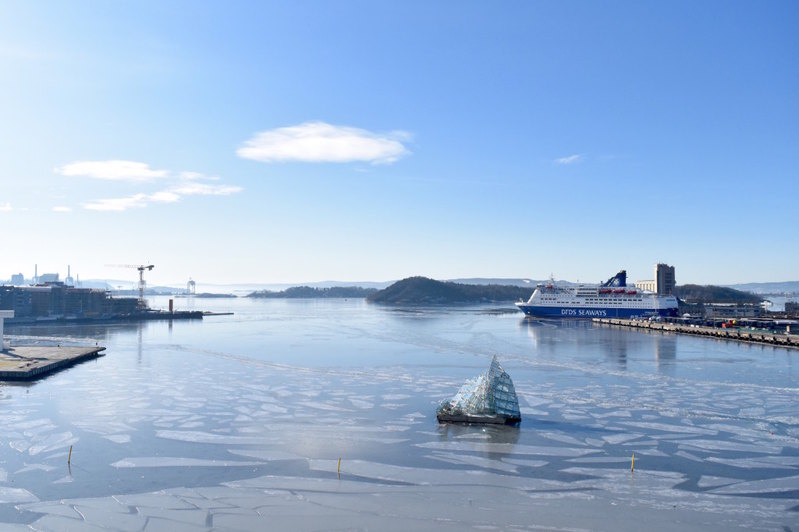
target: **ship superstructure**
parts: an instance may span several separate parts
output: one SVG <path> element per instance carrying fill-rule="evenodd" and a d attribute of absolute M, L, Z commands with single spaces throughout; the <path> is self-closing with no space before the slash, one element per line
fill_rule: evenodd
<path fill-rule="evenodd" d="M 661 295 L 626 286 L 626 271 L 622 270 L 603 284 L 595 285 L 559 286 L 553 282 L 539 284 L 527 302 L 520 301 L 515 304 L 527 315 L 539 317 L 574 318 L 646 318 L 654 316 L 675 316 L 679 313 L 677 299 L 671 295 Z"/>

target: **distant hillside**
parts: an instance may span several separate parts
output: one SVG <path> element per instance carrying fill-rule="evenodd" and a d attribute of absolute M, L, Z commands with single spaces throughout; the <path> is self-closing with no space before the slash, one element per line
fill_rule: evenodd
<path fill-rule="evenodd" d="M 457 278 L 453 279 L 449 279 L 443 282 L 450 282 L 458 284 L 475 285 L 509 285 L 513 286 L 534 288 L 536 284 L 546 282 L 542 280 L 538 280 L 515 278 Z"/>
<path fill-rule="evenodd" d="M 799 293 L 799 281 L 785 281 L 783 282 L 747 283 L 743 284 L 729 285 L 729 287 L 758 294 L 792 294 Z"/>
<path fill-rule="evenodd" d="M 708 285 L 704 286 L 691 284 L 676 286 L 673 294 L 678 298 L 691 303 L 749 303 L 756 304 L 760 302 L 762 298 L 752 293 L 725 287 Z"/>
<path fill-rule="evenodd" d="M 315 288 L 307 286 L 301 286 L 297 287 L 291 287 L 281 291 L 271 291 L 267 290 L 252 292 L 245 297 L 260 298 L 363 298 L 378 291 L 374 288 L 365 288 L 354 286 L 342 287 Z"/>
<path fill-rule="evenodd" d="M 367 298 L 369 302 L 389 304 L 409 304 L 413 305 L 428 304 L 467 303 L 513 301 L 521 298 L 526 299 L 532 294 L 534 288 L 526 288 L 509 285 L 472 285 L 438 281 L 423 277 L 412 277 L 401 280 L 382 290 L 376 292 Z"/>

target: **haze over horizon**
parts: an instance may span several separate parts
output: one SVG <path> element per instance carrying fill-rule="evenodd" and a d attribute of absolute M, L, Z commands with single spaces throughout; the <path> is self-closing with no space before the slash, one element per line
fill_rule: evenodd
<path fill-rule="evenodd" d="M 420 275 L 441 279 L 484 277 L 600 281 L 624 268 L 631 280 L 651 278 L 655 262 L 674 264 L 678 283 L 721 284 L 799 280 L 798 210 L 799 70 L 794 55 L 799 46 L 799 5 L 794 2 L 555 3 L 295 2 L 286 3 L 100 2 L 63 3 L 10 1 L 0 6 L 0 223 L 4 229 L 1 280 L 17 273 L 73 272 L 83 279 L 138 277 L 107 264 L 155 264 L 145 277 L 150 287 L 192 278 L 201 284 L 292 284 L 326 280 L 385 281 Z"/>

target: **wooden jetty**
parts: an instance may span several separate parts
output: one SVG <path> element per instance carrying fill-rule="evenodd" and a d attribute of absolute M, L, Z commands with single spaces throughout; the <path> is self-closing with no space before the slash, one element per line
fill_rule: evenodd
<path fill-rule="evenodd" d="M 610 318 L 595 318 L 591 321 L 599 324 L 646 330 L 701 336 L 750 343 L 764 344 L 792 348 L 799 348 L 799 335 L 789 334 L 778 334 L 768 331 L 762 331 L 743 328 L 722 328 L 653 321 Z"/>
<path fill-rule="evenodd" d="M 98 346 L 90 347 L 58 346 L 14 346 L 0 352 L 0 380 L 33 380 L 55 371 L 62 369 L 88 359 L 104 356 L 105 347 Z"/>

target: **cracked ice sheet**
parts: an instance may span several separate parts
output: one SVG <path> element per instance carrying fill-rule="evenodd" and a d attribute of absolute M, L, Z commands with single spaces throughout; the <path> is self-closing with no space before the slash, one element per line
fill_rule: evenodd
<path fill-rule="evenodd" d="M 738 443 L 733 441 L 715 440 L 698 440 L 689 440 L 675 441 L 681 449 L 688 448 L 701 449 L 707 451 L 728 451 L 745 452 L 763 454 L 780 454 L 784 447 L 767 444 L 756 444 Z"/>
<path fill-rule="evenodd" d="M 564 472 L 586 475 L 597 477 L 590 480 L 574 482 L 585 488 L 594 485 L 620 500 L 635 502 L 652 509 L 689 509 L 705 514 L 714 514 L 717 521 L 722 516 L 729 519 L 729 527 L 733 525 L 744 528 L 773 529 L 775 521 L 795 502 L 763 499 L 748 500 L 722 495 L 725 489 L 729 489 L 731 494 L 745 493 L 734 488 L 719 488 L 711 493 L 704 493 L 699 498 L 695 492 L 675 488 L 687 479 L 684 475 L 677 473 L 636 469 L 634 474 L 626 470 L 580 468 L 565 468 Z"/>
<path fill-rule="evenodd" d="M 394 444 L 409 441 L 405 439 L 381 436 L 387 432 L 383 429 L 341 425 L 331 426 L 315 425 L 303 429 L 293 428 L 294 437 L 298 438 L 304 430 L 312 435 L 314 439 L 318 440 L 322 438 L 330 440 L 349 440 L 356 436 L 359 441 L 386 444 Z M 224 445 L 263 445 L 269 443 L 279 443 L 280 436 L 276 436 L 274 432 L 265 433 L 261 435 L 247 436 L 227 435 L 196 431 L 157 430 L 156 435 L 161 438 L 194 443 L 204 443 Z"/>
<path fill-rule="evenodd" d="M 738 482 L 734 484 L 713 489 L 711 493 L 731 495 L 759 495 L 785 493 L 790 493 L 799 491 L 799 476 L 791 476 L 787 477 L 748 481 Z"/>
<path fill-rule="evenodd" d="M 280 530 L 311 530 L 343 528 L 386 530 L 413 530 L 516 529 L 578 532 L 601 529 L 627 532 L 640 530 L 640 523 L 645 521 L 651 530 L 671 530 L 679 522 L 681 530 L 742 530 L 754 523 L 764 530 L 773 522 L 740 521 L 720 515 L 709 516 L 688 508 L 659 509 L 596 496 L 586 497 L 583 493 L 565 492 L 555 499 L 548 494 L 527 493 L 519 489 L 469 484 L 446 486 L 400 486 L 331 479 L 313 479 L 266 476 L 213 488 L 175 489 L 152 493 L 91 499 L 20 505 L 21 510 L 47 514 L 32 524 L 33 529 L 61 530 L 66 524 L 82 531 L 102 527 L 118 529 L 120 524 L 137 526 L 143 517 L 156 516 L 173 524 L 171 530 L 197 530 L 205 511 L 216 529 L 231 530 L 275 529 Z M 72 506 L 82 511 L 85 521 L 69 518 Z"/>
<path fill-rule="evenodd" d="M 572 457 L 581 456 L 594 453 L 602 452 L 596 449 L 588 448 L 583 449 L 564 447 L 539 446 L 504 443 L 497 443 L 462 441 L 450 441 L 446 442 L 429 442 L 416 444 L 417 447 L 441 450 L 446 451 L 503 453 L 510 455 L 542 455 L 547 456 Z"/>
<path fill-rule="evenodd" d="M 29 455 L 34 456 L 40 453 L 47 452 L 68 447 L 77 443 L 79 439 L 73 436 L 71 432 L 64 432 L 62 433 L 52 434 L 39 443 L 32 445 L 28 448 Z"/>
<path fill-rule="evenodd" d="M 37 497 L 27 490 L 22 488 L 13 488 L 0 486 L 0 504 L 7 503 L 25 503 L 34 502 L 39 500 Z"/>
<path fill-rule="evenodd" d="M 657 430 L 669 433 L 681 433 L 712 436 L 718 434 L 718 431 L 700 427 L 675 423 L 674 424 L 650 422 L 623 421 L 618 423 L 622 425 L 634 427 L 641 429 Z"/>
<path fill-rule="evenodd" d="M 775 529 L 774 510 L 763 500 L 755 508 L 744 499 L 702 497 L 710 506 L 692 503 L 693 493 L 679 492 L 685 499 L 675 499 L 672 486 L 682 481 L 681 475 L 637 472 L 633 480 L 628 472 L 588 469 L 573 470 L 601 477 L 578 482 L 592 494 L 570 491 L 574 483 L 561 483 L 484 473 L 396 467 L 379 463 L 349 461 L 343 463 L 351 474 L 372 478 L 385 475 L 390 480 L 412 482 L 417 475 L 424 481 L 434 480 L 438 485 L 397 486 L 335 479 L 309 479 L 294 477 L 265 477 L 229 483 L 222 487 L 186 489 L 182 488 L 147 494 L 65 501 L 81 510 L 86 520 L 58 521 L 59 525 L 74 523 L 81 531 L 96 526 L 119 528 L 120 523 L 136 527 L 141 520 L 128 514 L 134 505 L 141 516 L 156 515 L 176 523 L 172 529 L 181 530 L 180 524 L 195 526 L 200 518 L 194 508 L 208 508 L 215 528 L 236 530 L 263 529 L 268 526 L 274 529 L 308 530 L 358 526 L 362 528 L 408 530 L 483 528 L 501 529 L 518 528 L 552 530 L 597 530 L 596 516 L 601 515 L 605 530 L 638 531 L 643 520 L 654 530 L 670 530 L 679 521 L 683 530 Z M 33 528 L 59 530 L 52 502 L 37 505 L 22 505 L 21 509 L 49 514 L 35 522 Z M 563 489 L 554 499 L 549 493 L 528 493 L 530 489 Z M 315 461 L 325 471 L 334 472 L 337 463 L 330 461 Z M 664 492 L 670 503 L 652 507 L 647 501 L 654 497 L 659 502 Z M 611 495 L 594 490 L 599 485 L 616 485 Z M 725 513 L 739 505 L 743 507 L 729 518 Z"/>
<path fill-rule="evenodd" d="M 644 434 L 640 433 L 621 433 L 603 436 L 602 437 L 603 440 L 610 444 L 621 444 L 644 437 Z M 681 437 L 685 437 L 682 434 Z"/>
<path fill-rule="evenodd" d="M 14 475 L 31 471 L 41 471 L 48 472 L 56 469 L 56 467 L 51 465 L 43 464 L 29 464 L 25 463 L 24 467 L 14 472 Z M 5 481 L 5 478 L 0 478 L 0 480 Z"/>
<path fill-rule="evenodd" d="M 799 465 L 799 457 L 793 456 L 764 456 L 755 458 L 732 458 L 710 457 L 707 458 L 708 461 L 722 464 L 734 467 L 746 469 L 757 469 L 761 468 L 774 469 L 796 469 Z"/>
<path fill-rule="evenodd" d="M 228 452 L 235 455 L 258 459 L 266 462 L 273 461 L 304 460 L 307 458 L 293 453 L 276 450 L 272 451 L 268 450 L 252 450 L 232 449 L 228 449 Z"/>
<path fill-rule="evenodd" d="M 702 475 L 697 482 L 697 487 L 703 488 L 716 487 L 740 482 L 740 480 L 726 477 L 721 477 Z"/>
<path fill-rule="evenodd" d="M 518 473 L 518 467 L 500 460 L 494 460 L 487 458 L 472 455 L 446 452 L 435 452 L 427 456 L 431 459 L 453 464 L 474 466 L 483 469 L 488 469 L 502 471 L 515 474 Z"/>
<path fill-rule="evenodd" d="M 176 457 L 129 457 L 110 464 L 112 467 L 119 468 L 189 467 L 226 467 L 249 466 L 264 465 L 264 462 L 242 461 L 216 460 Z"/>
<path fill-rule="evenodd" d="M 128 434 L 114 434 L 112 435 L 108 435 L 102 436 L 106 439 L 115 443 L 121 444 L 130 443 L 132 437 Z"/>
<path fill-rule="evenodd" d="M 381 482 L 400 482 L 423 486 L 443 486 L 478 485 L 485 488 L 498 487 L 527 491 L 561 490 L 569 491 L 574 489 L 573 483 L 546 479 L 513 476 L 481 470 L 415 468 L 358 460 L 342 460 L 340 474 L 345 480 L 347 475 L 354 475 L 360 478 L 366 478 Z M 338 460 L 309 460 L 310 470 L 338 473 Z M 260 486 L 265 482 L 271 485 L 276 477 L 268 476 L 250 480 L 226 483 L 228 485 Z M 349 486 L 358 491 L 371 489 L 372 483 L 347 481 Z M 290 485 L 294 483 L 320 479 L 309 479 L 282 477 Z"/>

